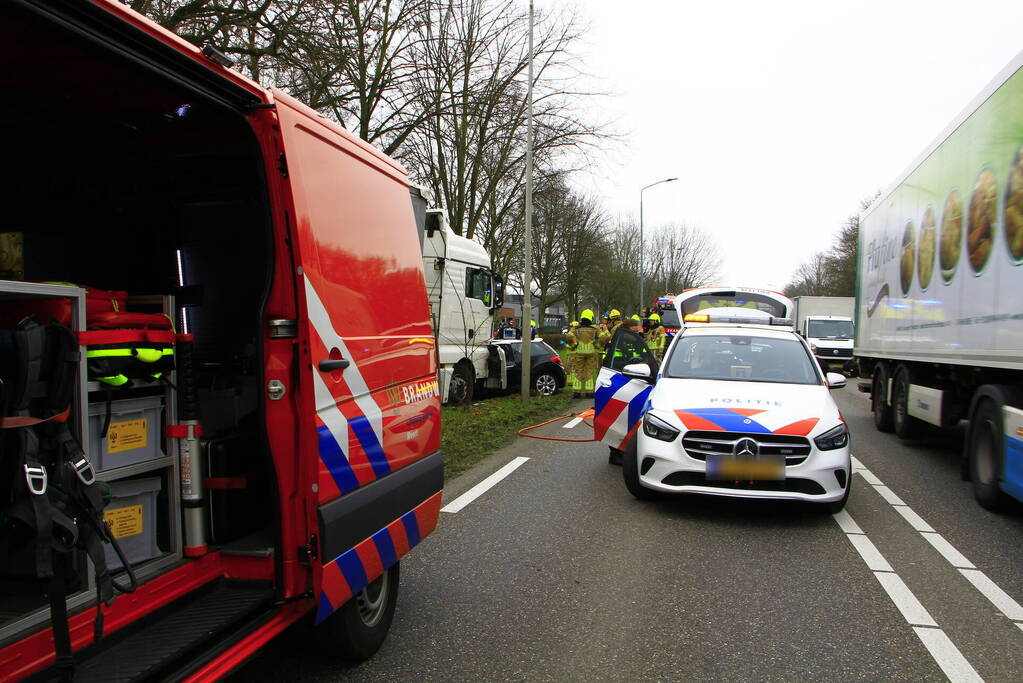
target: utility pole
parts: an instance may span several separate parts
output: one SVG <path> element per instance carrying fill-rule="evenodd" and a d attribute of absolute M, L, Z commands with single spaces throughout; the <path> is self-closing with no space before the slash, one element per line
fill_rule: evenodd
<path fill-rule="evenodd" d="M 644 280 L 645 276 L 644 269 L 644 259 L 645 245 L 644 241 L 643 202 L 643 192 L 647 189 L 660 184 L 674 181 L 678 178 L 670 178 L 661 180 L 641 188 L 640 195 L 640 267 L 639 290 L 639 306 L 638 313 L 642 315 L 644 296 Z"/>
<path fill-rule="evenodd" d="M 523 401 L 530 400 L 531 380 L 531 343 L 532 327 L 530 323 L 532 312 L 531 289 L 532 205 L 533 181 L 533 70 L 534 48 L 533 40 L 534 18 L 534 9 L 533 0 L 529 2 L 528 70 L 527 101 L 528 110 L 527 127 L 525 218 L 524 271 L 522 308 L 521 375 L 521 396 Z M 538 315 L 543 316 L 543 310 Z"/>

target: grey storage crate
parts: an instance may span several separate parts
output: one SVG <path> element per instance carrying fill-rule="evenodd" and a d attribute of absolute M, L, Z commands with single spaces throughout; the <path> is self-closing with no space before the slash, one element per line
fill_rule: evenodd
<path fill-rule="evenodd" d="M 109 483 L 111 498 L 103 513 L 104 519 L 115 537 L 129 564 L 133 565 L 159 556 L 161 552 L 158 546 L 157 507 L 157 498 L 162 488 L 161 477 L 146 478 L 115 481 Z M 108 570 L 113 571 L 123 566 L 112 545 L 106 544 L 104 548 Z"/>
<path fill-rule="evenodd" d="M 157 396 L 111 401 L 111 423 L 105 438 L 101 438 L 107 407 L 106 402 L 89 403 L 89 449 L 87 454 L 96 471 L 105 471 L 163 457 L 161 428 L 162 398 Z"/>

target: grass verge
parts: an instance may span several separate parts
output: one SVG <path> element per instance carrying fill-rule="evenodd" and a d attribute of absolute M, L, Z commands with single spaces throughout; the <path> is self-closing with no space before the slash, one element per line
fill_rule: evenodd
<path fill-rule="evenodd" d="M 570 392 L 562 391 L 551 397 L 538 396 L 524 404 L 518 394 L 484 399 L 467 407 L 443 406 L 442 411 L 442 450 L 445 460 L 445 477 L 450 478 L 468 469 L 513 440 L 518 430 L 570 412 L 570 407 L 574 400 Z"/>

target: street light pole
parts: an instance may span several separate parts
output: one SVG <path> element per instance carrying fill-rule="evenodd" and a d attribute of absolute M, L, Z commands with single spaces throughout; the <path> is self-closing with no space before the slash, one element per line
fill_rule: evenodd
<path fill-rule="evenodd" d="M 532 314 L 531 291 L 532 204 L 533 186 L 533 68 L 534 46 L 533 42 L 534 12 L 533 0 L 530 0 L 529 8 L 528 69 L 527 99 L 528 107 L 526 161 L 525 220 L 524 269 L 521 334 L 521 369 L 520 380 L 522 401 L 530 400 L 531 380 L 531 343 L 532 327 L 530 323 Z M 543 310 L 538 315 L 543 317 Z"/>
<path fill-rule="evenodd" d="M 640 195 L 640 275 L 639 306 L 638 313 L 642 315 L 644 296 L 644 280 L 645 276 L 644 255 L 644 232 L 643 209 L 643 193 L 645 190 L 660 184 L 674 181 L 678 178 L 670 178 L 661 180 L 641 188 Z"/>

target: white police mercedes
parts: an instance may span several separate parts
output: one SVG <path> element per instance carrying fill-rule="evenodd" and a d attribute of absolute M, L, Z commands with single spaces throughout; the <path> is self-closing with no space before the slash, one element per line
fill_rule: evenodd
<path fill-rule="evenodd" d="M 623 451 L 623 476 L 629 492 L 641 499 L 653 497 L 656 492 L 686 493 L 751 498 L 799 500 L 817 503 L 830 512 L 840 511 L 848 500 L 851 476 L 849 431 L 828 389 L 845 386 L 845 377 L 837 373 L 823 374 L 804 340 L 793 329 L 790 321 L 751 310 L 722 308 L 686 316 L 685 326 L 672 342 L 659 369 L 642 336 L 621 329 L 610 342 L 598 379 L 594 420 L 597 437 L 613 448 Z"/>

